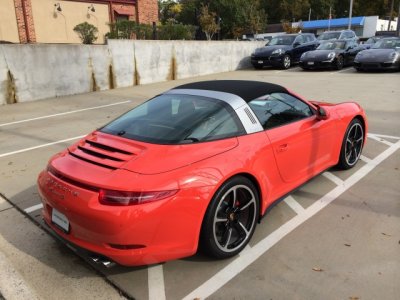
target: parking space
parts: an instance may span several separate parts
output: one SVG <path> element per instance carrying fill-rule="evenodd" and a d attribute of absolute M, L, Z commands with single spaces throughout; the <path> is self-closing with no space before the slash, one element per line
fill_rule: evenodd
<path fill-rule="evenodd" d="M 130 268 L 118 266 L 109 269 L 88 262 L 127 296 L 138 299 L 243 299 L 347 299 L 354 296 L 363 299 L 393 299 L 400 294 L 400 263 L 398 256 L 400 237 L 398 229 L 400 222 L 400 170 L 400 119 L 400 90 L 399 85 L 400 73 L 357 73 L 352 67 L 337 71 L 304 71 L 297 66 L 287 70 L 246 70 L 200 77 L 195 80 L 216 79 L 244 79 L 268 81 L 280 84 L 310 99 L 337 102 L 356 100 L 366 109 L 371 130 L 361 160 L 355 168 L 347 171 L 330 169 L 312 180 L 273 207 L 258 226 L 249 246 L 238 256 L 227 260 L 215 261 L 198 254 L 191 257 L 148 267 Z M 35 222 L 46 229 L 40 215 L 41 204 L 36 189 L 36 176 L 45 166 L 50 156 L 123 112 L 162 91 L 189 80 L 184 80 L 123 89 L 0 107 L 0 193 Z M 10 204 L 0 202 L 0 212 Z"/>

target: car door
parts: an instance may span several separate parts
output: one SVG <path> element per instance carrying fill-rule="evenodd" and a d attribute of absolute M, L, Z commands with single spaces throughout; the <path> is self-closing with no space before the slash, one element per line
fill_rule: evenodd
<path fill-rule="evenodd" d="M 317 120 L 316 116 L 312 108 L 306 103 L 290 94 L 282 93 L 275 93 L 248 103 L 255 113 L 263 126 L 268 139 L 272 147 L 281 178 L 291 188 L 303 182 L 319 173 L 330 165 L 333 159 L 333 143 L 335 134 L 335 124 L 330 120 Z"/>
<path fill-rule="evenodd" d="M 357 43 L 354 41 L 348 41 L 346 44 L 347 64 L 352 64 L 354 61 L 356 54 L 361 50 L 357 47 Z"/>
<path fill-rule="evenodd" d="M 304 41 L 305 43 L 305 41 L 302 35 L 298 35 L 293 43 L 293 48 L 292 53 L 293 53 L 292 57 L 294 62 L 298 62 L 299 61 L 302 54 L 303 53 L 306 51 Z"/>

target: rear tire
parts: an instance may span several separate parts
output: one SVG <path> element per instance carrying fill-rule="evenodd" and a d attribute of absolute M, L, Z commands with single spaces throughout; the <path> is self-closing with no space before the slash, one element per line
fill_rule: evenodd
<path fill-rule="evenodd" d="M 222 185 L 215 194 L 208 207 L 203 221 L 200 238 L 200 249 L 208 255 L 217 258 L 226 258 L 231 257 L 237 254 L 247 245 L 253 234 L 255 229 L 259 214 L 259 199 L 257 190 L 252 182 L 248 179 L 239 175 L 229 180 Z"/>
<path fill-rule="evenodd" d="M 341 148 L 339 159 L 338 167 L 345 170 L 354 167 L 359 159 L 363 148 L 364 140 L 364 130 L 360 120 L 358 119 L 353 119 L 350 123 L 348 127 L 344 136 Z"/>

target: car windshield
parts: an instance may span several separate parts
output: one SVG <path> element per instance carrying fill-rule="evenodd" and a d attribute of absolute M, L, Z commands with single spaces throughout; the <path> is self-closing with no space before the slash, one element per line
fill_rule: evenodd
<path fill-rule="evenodd" d="M 376 38 L 372 38 L 372 37 L 368 39 L 364 44 L 373 44 L 378 40 Z"/>
<path fill-rule="evenodd" d="M 101 132 L 112 134 L 135 140 L 158 144 L 183 144 L 227 138 L 245 134 L 244 128 L 232 108 L 226 103 L 222 101 L 206 97 L 176 94 L 166 94 L 155 97 L 123 115 L 100 129 Z"/>
<path fill-rule="evenodd" d="M 273 45 L 291 45 L 295 39 L 296 37 L 297 36 L 293 36 L 287 35 L 289 36 L 281 36 L 273 37 L 269 43 L 268 42 L 268 46 Z"/>
<path fill-rule="evenodd" d="M 382 39 L 378 41 L 370 48 L 379 49 L 394 49 L 398 47 L 400 47 L 400 39 Z"/>
<path fill-rule="evenodd" d="M 345 44 L 347 44 L 343 41 L 334 41 L 330 42 L 324 42 L 319 45 L 317 49 L 320 50 L 332 50 L 345 49 Z"/>
<path fill-rule="evenodd" d="M 318 40 L 325 40 L 338 39 L 340 36 L 340 32 L 326 32 L 322 34 L 318 37 Z"/>

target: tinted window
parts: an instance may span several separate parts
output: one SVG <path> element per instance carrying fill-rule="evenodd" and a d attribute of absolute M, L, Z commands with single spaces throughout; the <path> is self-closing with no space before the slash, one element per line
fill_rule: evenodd
<path fill-rule="evenodd" d="M 307 104 L 297 98 L 285 93 L 274 93 L 251 101 L 249 104 L 265 130 L 306 118 L 314 114 Z"/>
<path fill-rule="evenodd" d="M 304 37 L 306 42 L 310 42 L 314 41 L 314 39 L 312 35 L 305 35 Z"/>
<path fill-rule="evenodd" d="M 345 42 L 343 41 L 325 41 L 320 44 L 317 49 L 320 50 L 327 50 L 344 49 L 345 47 Z"/>
<path fill-rule="evenodd" d="M 291 45 L 295 39 L 295 36 L 286 35 L 288 36 L 283 35 L 285 36 L 280 36 L 274 37 L 272 38 L 268 45 Z"/>
<path fill-rule="evenodd" d="M 370 48 L 392 49 L 395 49 L 396 47 L 400 47 L 400 39 L 382 39 L 378 41 Z"/>
<path fill-rule="evenodd" d="M 303 44 L 305 41 L 303 37 L 303 35 L 302 37 L 301 35 L 297 37 L 295 41 L 296 42 L 301 43 L 299 44 Z"/>
<path fill-rule="evenodd" d="M 338 39 L 340 35 L 340 32 L 326 32 L 324 33 L 318 37 L 318 40 L 325 40 Z"/>
<path fill-rule="evenodd" d="M 243 127 L 236 114 L 230 106 L 222 101 L 205 97 L 185 95 L 161 95 L 146 102 L 118 118 L 102 128 L 101 131 L 107 133 L 141 141 L 159 144 L 181 144 L 220 139 L 240 135 L 245 133 Z"/>

